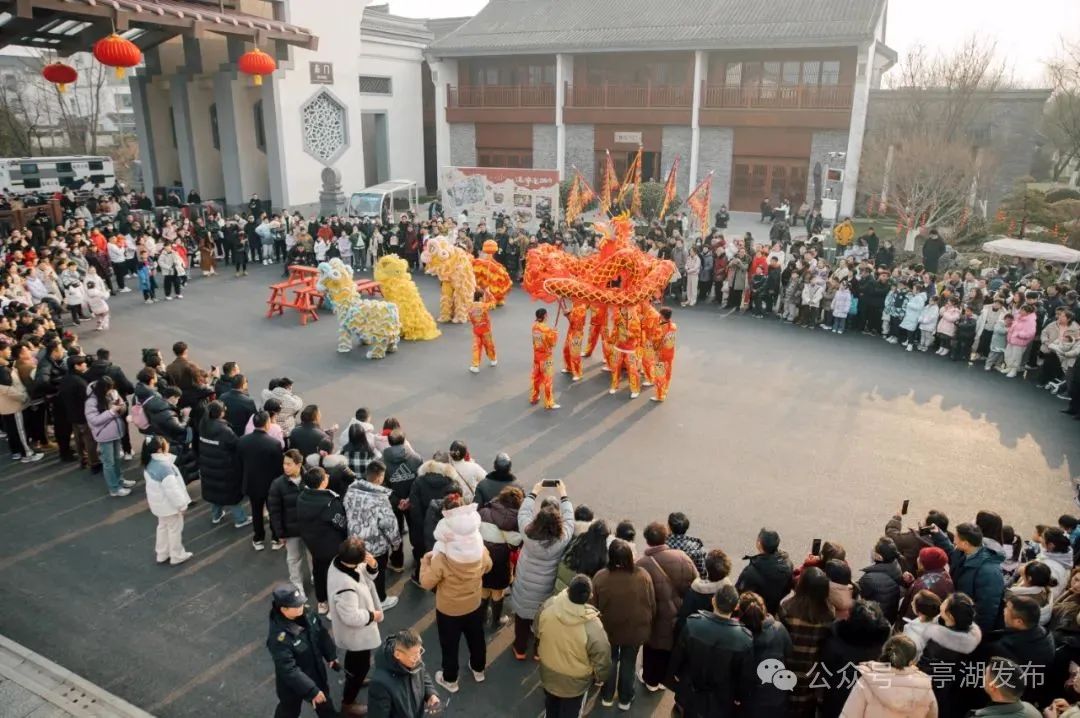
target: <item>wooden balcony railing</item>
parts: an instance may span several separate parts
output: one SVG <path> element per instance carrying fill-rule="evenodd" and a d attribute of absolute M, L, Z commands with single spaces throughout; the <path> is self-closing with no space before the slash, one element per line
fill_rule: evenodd
<path fill-rule="evenodd" d="M 475 86 L 448 86 L 448 107 L 453 108 L 543 108 L 554 107 L 556 94 L 554 85 L 479 85 Z"/>
<path fill-rule="evenodd" d="M 633 85 L 604 83 L 595 85 L 569 85 L 566 94 L 568 107 L 589 108 L 689 108 L 692 104 L 692 87 L 683 85 Z"/>
<path fill-rule="evenodd" d="M 769 109 L 850 109 L 852 105 L 853 87 L 848 85 L 797 86 L 733 85 L 718 85 L 703 87 L 702 106 L 708 109 L 762 108 Z"/>

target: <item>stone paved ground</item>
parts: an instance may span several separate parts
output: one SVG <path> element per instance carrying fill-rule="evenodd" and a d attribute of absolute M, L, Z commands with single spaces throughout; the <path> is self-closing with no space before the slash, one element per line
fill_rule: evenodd
<path fill-rule="evenodd" d="M 856 568 L 901 500 L 910 498 L 916 516 L 935 506 L 961 521 L 982 508 L 997 510 L 1023 534 L 1073 508 L 1069 486 L 1078 463 L 1077 424 L 1060 416 L 1061 403 L 1025 384 L 927 356 L 907 354 L 871 338 L 808 331 L 727 314 L 709 306 L 677 311 L 679 342 L 672 392 L 666 405 L 606 394 L 606 377 L 593 359 L 580 385 L 555 376 L 560 412 L 539 412 L 527 404 L 532 303 L 518 291 L 493 317 L 500 366 L 468 374 L 469 328 L 450 325 L 438 341 L 408 346 L 381 363 L 336 353 L 332 318 L 302 328 L 295 316 L 264 319 L 265 286 L 277 276 L 260 266 L 247 278 L 193 279 L 185 300 L 144 307 L 131 293 L 114 301 L 113 329 L 105 335 L 86 334 L 85 348 L 110 347 L 117 361 L 134 373 L 141 348 L 188 341 L 194 359 L 205 365 L 236 359 L 258 389 L 274 376 L 289 375 L 303 399 L 320 404 L 329 420 L 343 423 L 358 405 L 369 406 L 378 419 L 397 414 L 417 449 L 426 456 L 457 438 L 467 439 L 474 456 L 487 467 L 500 449 L 512 453 L 516 472 L 527 484 L 545 477 L 566 479 L 571 498 L 609 519 L 631 518 L 639 527 L 678 509 L 691 515 L 692 533 L 738 557 L 750 550 L 763 523 L 780 528 L 784 547 L 800 558 L 816 536 L 845 543 Z M 153 564 L 154 523 L 139 487 L 129 499 L 108 499 L 101 480 L 51 458 L 33 467 L 0 462 L 0 632 L 158 716 L 269 716 L 274 704 L 272 670 L 264 645 L 269 589 L 286 575 L 283 554 L 252 551 L 248 532 L 211 524 L 205 502 L 189 513 L 184 540 L 196 558 L 177 570 Z M 534 664 L 514 662 L 506 630 L 491 638 L 488 682 L 480 688 L 465 677 L 447 715 L 474 716 L 538 715 L 543 708 Z M 386 630 L 413 625 L 424 632 L 432 673 L 439 658 L 431 598 L 393 576 L 402 604 L 387 614 Z M 632 715 L 666 715 L 668 703 L 643 695 Z M 437 285 L 426 277 L 418 281 L 430 307 L 436 305 Z"/>

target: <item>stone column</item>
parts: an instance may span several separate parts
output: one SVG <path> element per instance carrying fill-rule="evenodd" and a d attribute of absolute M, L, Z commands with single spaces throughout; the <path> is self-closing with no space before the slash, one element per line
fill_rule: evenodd
<path fill-rule="evenodd" d="M 146 90 L 149 81 L 147 77 L 141 73 L 131 75 L 129 79 L 141 164 L 143 191 L 152 198 L 153 187 L 159 182 L 153 136 L 153 129 Z"/>
<path fill-rule="evenodd" d="M 700 150 L 700 112 L 702 101 L 702 94 L 703 86 L 707 79 L 707 67 L 706 63 L 707 53 L 699 50 L 695 51 L 694 60 L 693 95 L 691 121 L 691 134 L 689 168 L 689 184 L 686 197 L 694 190 L 698 181 Z"/>
<path fill-rule="evenodd" d="M 839 210 L 839 219 L 853 214 L 855 205 L 861 157 L 866 127 L 874 59 L 876 51 L 876 41 L 860 47 L 858 58 L 862 65 L 862 72 L 857 72 L 853 89 L 853 102 L 845 162 L 845 172 Z"/>
<path fill-rule="evenodd" d="M 189 77 L 178 74 L 170 77 L 170 93 L 181 179 L 185 192 L 198 187 L 198 179 L 196 153 L 194 136 L 191 119 L 191 111 L 188 91 Z"/>
<path fill-rule="evenodd" d="M 233 84 L 235 71 L 224 68 L 214 75 L 214 98 L 217 108 L 221 161 L 224 184 L 226 205 L 230 210 L 245 204 L 242 176 L 240 152 L 238 139 L 240 131 L 237 121 L 236 103 L 234 99 Z"/>
<path fill-rule="evenodd" d="M 563 111 L 565 103 L 565 92 L 567 80 L 565 75 L 566 65 L 566 57 L 564 53 L 557 53 L 556 60 L 555 77 L 556 81 L 555 112 L 557 170 L 558 170 L 560 182 L 566 178 L 566 130 L 563 117 Z"/>
<path fill-rule="evenodd" d="M 278 86 L 279 82 L 278 78 L 272 76 L 264 79 L 262 86 L 263 122 L 266 141 L 266 158 L 269 177 L 270 197 L 273 208 L 289 209 L 291 205 L 288 190 L 288 185 L 285 180 L 287 169 L 286 164 L 285 141 L 281 134 L 281 114 L 283 110 L 281 106 L 281 98 Z M 298 111 L 295 107 L 291 111 Z"/>

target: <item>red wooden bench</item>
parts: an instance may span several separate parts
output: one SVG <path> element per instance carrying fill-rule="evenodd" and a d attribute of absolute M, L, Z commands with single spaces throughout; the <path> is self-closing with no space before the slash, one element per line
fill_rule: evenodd
<path fill-rule="evenodd" d="M 283 314 L 285 308 L 289 308 L 293 307 L 293 303 L 288 300 L 288 291 L 296 288 L 306 286 L 306 282 L 302 280 L 294 280 L 290 279 L 285 281 L 270 285 L 271 294 L 267 302 L 268 306 L 267 314 L 267 318 L 277 315 L 279 316 Z"/>

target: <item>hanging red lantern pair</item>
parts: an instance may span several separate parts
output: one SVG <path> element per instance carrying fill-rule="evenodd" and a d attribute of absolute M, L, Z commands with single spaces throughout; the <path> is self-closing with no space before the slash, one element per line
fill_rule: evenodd
<path fill-rule="evenodd" d="M 115 68 L 117 78 L 123 79 L 127 68 L 135 67 L 142 62 L 142 52 L 136 44 L 118 34 L 114 33 L 94 43 L 93 52 L 94 57 L 103 64 Z"/>
<path fill-rule="evenodd" d="M 259 49 L 257 48 L 245 53 L 239 58 L 238 65 L 239 70 L 245 74 L 254 76 L 254 85 L 259 87 L 262 83 L 262 79 L 263 75 L 271 75 L 277 68 L 276 62 L 273 57 Z"/>
<path fill-rule="evenodd" d="M 75 83 L 78 78 L 78 71 L 73 67 L 61 62 L 53 62 L 43 68 L 42 75 L 46 80 L 57 86 L 58 91 L 62 93 L 66 91 L 66 85 Z"/>

